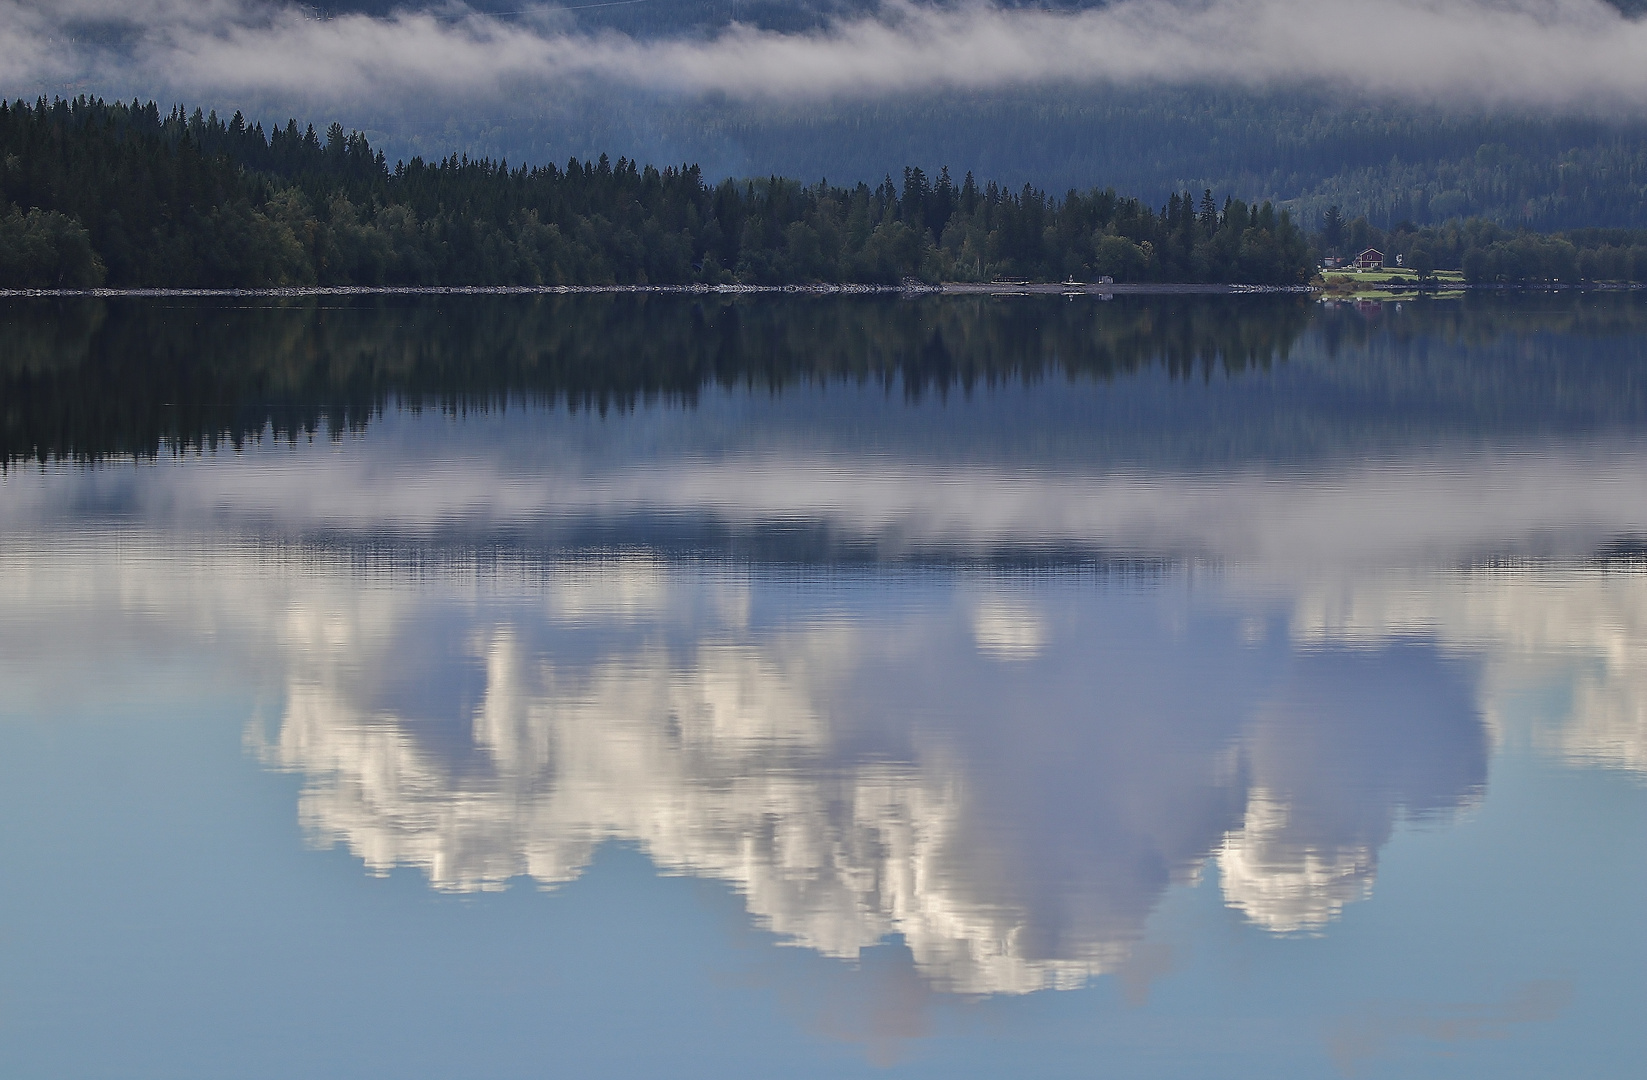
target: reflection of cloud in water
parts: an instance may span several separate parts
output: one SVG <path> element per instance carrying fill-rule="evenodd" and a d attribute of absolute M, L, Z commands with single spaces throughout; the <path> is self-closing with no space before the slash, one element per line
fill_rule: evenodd
<path fill-rule="evenodd" d="M 1647 534 L 1647 447 L 1635 440 L 1597 441 L 1537 450 L 1423 453 L 1301 467 L 1262 466 L 1180 473 L 1059 467 L 1008 468 L 992 462 L 936 461 L 807 446 L 686 447 L 664 460 L 591 460 L 587 451 L 555 442 L 550 428 L 536 452 L 505 453 L 432 439 L 441 457 L 412 441 L 385 450 L 369 444 L 346 456 L 304 447 L 281 455 L 218 459 L 209 470 L 173 465 L 8 477 L 9 511 L 15 528 L 30 520 L 59 521 L 95 509 L 176 523 L 263 529 L 272 521 L 291 534 L 347 532 L 417 542 L 456 534 L 490 540 L 499 532 L 579 540 L 587 529 L 621 547 L 682 540 L 694 550 L 693 526 L 749 532 L 819 529 L 833 539 L 893 554 L 1033 555 L 1050 551 L 1089 552 L 1266 569 L 1452 567 L 1499 555 L 1586 557 L 1620 538 Z"/>
<path fill-rule="evenodd" d="M 1375 856 L 1369 848 L 1357 845 L 1330 851 L 1288 841 L 1287 832 L 1292 817 L 1291 808 L 1262 789 L 1252 791 L 1241 827 L 1229 834 L 1217 858 L 1226 901 L 1253 921 L 1279 933 L 1320 928 L 1337 916 L 1345 904 L 1368 896 L 1372 886 Z"/>
<path fill-rule="evenodd" d="M 1217 857 L 1229 902 L 1271 930 L 1317 929 L 1373 883 L 1378 853 L 1402 814 L 1442 813 L 1474 797 L 1486 775 L 1486 740 L 1463 669 L 1422 645 L 1298 651 L 1242 632 L 1253 610 L 1220 592 L 1061 574 L 1025 576 L 978 594 L 973 575 L 863 571 L 815 583 L 632 559 L 502 571 L 348 572 L 327 558 L 86 534 L 70 546 L 21 539 L 0 553 L 0 658 L 27 639 L 32 667 L 6 660 L 8 686 L 83 678 L 69 644 L 201 650 L 270 675 L 284 690 L 279 722 L 260 752 L 306 777 L 299 813 L 314 840 L 344 843 L 371 867 L 419 866 L 440 889 L 493 889 L 522 874 L 548 885 L 575 879 L 605 840 L 635 842 L 663 869 L 731 882 L 759 922 L 785 938 L 831 956 L 851 957 L 899 934 L 922 978 L 939 989 L 979 994 L 1078 985 L 1096 973 L 1122 971 L 1163 893 Z"/>
<path fill-rule="evenodd" d="M 359 665 L 299 639 L 287 641 L 293 686 L 269 760 L 309 775 L 300 815 L 319 843 L 344 842 L 374 870 L 416 864 L 442 889 L 491 889 L 522 873 L 549 885 L 574 878 L 604 840 L 636 841 L 664 869 L 731 881 L 765 927 L 830 956 L 853 957 L 894 933 L 904 938 L 919 972 L 938 987 L 959 992 L 1014 992 L 1073 985 L 1122 965 L 1167 886 L 1195 879 L 1205 858 L 1217 852 L 1229 902 L 1275 931 L 1318 928 L 1371 887 L 1378 853 L 1399 813 L 1443 809 L 1471 796 L 1485 777 L 1485 738 L 1458 673 L 1422 650 L 1297 658 L 1255 678 L 1250 647 L 1233 631 L 1186 650 L 1161 615 L 1174 590 L 1031 588 L 973 603 L 943 587 L 915 600 L 750 628 L 715 613 L 748 608 L 702 596 L 703 583 L 665 575 L 649 609 L 597 616 L 578 598 L 569 617 L 551 588 L 543 623 L 482 613 L 466 630 L 479 680 L 465 739 L 383 704 L 397 693 Z M 564 633 L 583 639 L 584 656 L 569 656 Z M 977 653 L 1015 663 L 977 665 Z"/>
<path fill-rule="evenodd" d="M 550 885 L 576 877 L 601 842 L 615 837 L 639 842 L 660 868 L 732 881 L 763 924 L 790 940 L 835 957 L 854 957 L 892 933 L 902 934 L 921 972 L 946 989 L 968 992 L 1017 991 L 1080 983 L 1118 960 L 1125 943 L 1091 942 L 1067 956 L 1030 958 L 1014 945 L 1026 912 L 969 888 L 955 868 L 964 862 L 964 779 L 937 751 L 912 762 L 838 760 L 812 684 L 848 658 L 858 643 L 852 630 L 823 629 L 795 631 L 763 647 L 727 641 L 703 643 L 677 654 L 652 645 L 579 667 L 533 652 L 505 628 L 479 644 L 486 689 L 472 716 L 477 761 L 459 765 L 401 718 L 375 709 L 340 670 L 302 660 L 270 760 L 311 776 L 299 809 L 305 826 L 320 843 L 344 842 L 372 868 L 420 865 L 438 887 L 457 890 L 498 887 L 520 873 Z"/>
<path fill-rule="evenodd" d="M 1293 636 L 1303 643 L 1351 643 L 1383 645 L 1394 640 L 1420 638 L 1481 656 L 1485 662 L 1479 695 L 1485 715 L 1503 734 L 1530 737 L 1544 750 L 1574 763 L 1601 765 L 1647 773 L 1647 573 L 1612 570 L 1391 575 L 1307 590 L 1297 606 Z M 1566 700 L 1565 715 L 1539 717 L 1529 731 L 1512 730 L 1516 699 L 1539 687 L 1555 687 Z"/>
<path fill-rule="evenodd" d="M 1486 739 L 1467 685 L 1427 647 L 1395 643 L 1379 651 L 1318 653 L 1293 664 L 1279 691 L 1265 703 L 1245 736 L 1246 760 L 1254 781 L 1240 827 L 1230 833 L 1218 858 L 1227 900 L 1257 923 L 1279 932 L 1319 929 L 1336 916 L 1345 904 L 1369 894 L 1379 851 L 1389 839 L 1398 813 L 1412 818 L 1448 812 L 1477 796 L 1486 779 Z"/>
<path fill-rule="evenodd" d="M 973 620 L 973 631 L 979 650 L 987 655 L 1003 658 L 1030 657 L 1039 652 L 1044 643 L 1046 632 L 1039 615 L 1033 608 L 1023 604 L 991 599 L 980 603 L 975 610 Z"/>

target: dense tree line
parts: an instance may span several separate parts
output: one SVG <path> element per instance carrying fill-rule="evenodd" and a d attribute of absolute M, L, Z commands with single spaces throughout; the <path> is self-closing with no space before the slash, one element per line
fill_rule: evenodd
<path fill-rule="evenodd" d="M 334 123 L 323 136 L 294 122 L 267 131 L 243 118 L 84 98 L 0 104 L 0 195 L 5 199 L 3 284 L 11 286 L 179 286 L 787 283 L 1092 278 L 1107 274 L 1119 280 L 1301 284 L 1312 273 L 1308 242 L 1287 213 L 1272 206 L 1175 193 L 1159 210 L 1110 190 L 1072 191 L 1059 199 L 1028 185 L 1017 191 L 906 167 L 900 180 L 847 187 L 780 179 L 710 184 L 695 165 L 655 169 L 620 157 L 527 168 L 461 156 L 389 164 L 363 137 Z"/>
<path fill-rule="evenodd" d="M 1371 246 L 1384 254 L 1387 266 L 1400 264 L 1423 275 L 1437 269 L 1460 270 L 1469 284 L 1601 283 L 1647 283 L 1647 229 L 1586 228 L 1550 234 L 1511 228 L 1478 217 L 1454 221 L 1438 226 L 1418 226 L 1406 220 L 1387 232 L 1370 224 L 1364 216 L 1346 223 L 1338 206 L 1330 206 L 1314 239 L 1322 254 L 1350 257 Z"/>

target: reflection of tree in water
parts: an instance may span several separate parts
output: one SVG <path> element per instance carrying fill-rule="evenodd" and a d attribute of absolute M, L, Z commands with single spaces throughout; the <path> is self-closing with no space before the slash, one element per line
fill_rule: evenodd
<path fill-rule="evenodd" d="M 1283 359 L 1311 316 L 1300 298 L 1177 298 L 1147 303 L 1069 303 L 1060 298 L 696 297 L 584 296 L 313 299 L 293 302 L 94 300 L 16 302 L 0 318 L 0 397 L 5 401 L 0 460 L 90 458 L 239 443 L 270 431 L 279 439 L 359 428 L 389 404 L 462 410 L 519 400 L 577 408 L 626 409 L 659 397 L 691 403 L 707 387 L 770 389 L 840 381 L 881 386 L 912 397 L 1050 379 L 1110 379 L 1159 364 L 1177 378 L 1238 371 Z"/>
<path fill-rule="evenodd" d="M 1459 433 L 1482 434 L 1514 430 L 1519 434 L 1589 432 L 1621 427 L 1640 428 L 1647 415 L 1638 372 L 1647 359 L 1647 305 L 1632 295 L 1562 293 L 1470 296 L 1458 301 L 1412 301 L 1378 305 L 1371 317 L 1347 305 L 1325 305 L 1312 327 L 1310 357 L 1343 398 L 1362 407 L 1399 408 L 1408 428 L 1419 429 L 1445 421 Z"/>
<path fill-rule="evenodd" d="M 1383 305 L 1375 317 L 1294 297 L 1160 297 L 1070 302 L 1054 297 L 581 296 L 320 298 L 297 301 L 15 300 L 0 314 L 0 464 L 35 459 L 91 459 L 360 430 L 387 407 L 486 410 L 510 402 L 623 411 L 660 399 L 692 404 L 709 388 L 769 390 L 833 384 L 874 387 L 910 400 L 1065 380 L 1120 383 L 1154 369 L 1190 387 L 1226 374 L 1219 398 L 1173 393 L 1135 433 L 1121 431 L 1127 412 L 1106 419 L 1111 441 L 1156 438 L 1238 458 L 1316 460 L 1332 452 L 1449 437 L 1640 428 L 1647 420 L 1647 405 L 1635 373 L 1647 356 L 1647 305 L 1629 296 L 1561 294 Z M 1254 370 L 1275 372 L 1273 384 L 1238 377 Z"/>
<path fill-rule="evenodd" d="M 1538 334 L 1582 337 L 1587 339 L 1638 338 L 1647 328 L 1647 305 L 1628 295 L 1573 292 L 1544 293 L 1520 292 L 1508 294 L 1472 294 L 1457 300 L 1408 299 L 1399 306 L 1389 302 L 1367 305 L 1325 304 L 1316 324 L 1330 356 L 1340 349 L 1363 347 L 1380 337 L 1390 337 L 1406 345 L 1422 337 L 1468 347 L 1489 346 L 1509 338 L 1525 339 Z"/>

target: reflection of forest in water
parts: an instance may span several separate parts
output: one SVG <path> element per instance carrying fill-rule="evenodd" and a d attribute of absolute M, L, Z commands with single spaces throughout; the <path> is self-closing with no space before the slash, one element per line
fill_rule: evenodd
<path fill-rule="evenodd" d="M 1365 425 L 1379 413 L 1401 410 L 1401 429 L 1423 422 L 1469 430 L 1533 424 L 1580 430 L 1639 422 L 1646 414 L 1631 369 L 1647 348 L 1647 307 L 1630 297 L 1566 295 L 1387 306 L 1376 311 L 1322 307 L 1298 297 L 1173 297 L 1069 302 L 1060 298 L 662 297 L 588 296 L 305 299 L 300 301 L 104 299 L 12 301 L 0 311 L 0 460 L 84 459 L 239 443 L 271 433 L 280 438 L 361 428 L 388 406 L 486 410 L 509 400 L 620 411 L 657 398 L 692 403 L 709 388 L 769 389 L 837 383 L 880 388 L 889 396 L 914 399 L 1053 380 L 1112 381 L 1153 370 L 1188 385 L 1221 384 L 1284 365 L 1312 384 L 1269 429 Z M 1181 417 L 1180 425 L 1229 424 L 1229 420 Z"/>
<path fill-rule="evenodd" d="M 464 409 L 518 400 L 620 410 L 657 396 L 690 402 L 709 386 L 773 388 L 840 380 L 883 385 L 909 395 L 1052 377 L 1112 378 L 1158 362 L 1177 375 L 1261 365 L 1282 357 L 1309 320 L 1309 307 L 1298 300 L 1233 302 L 1227 298 L 1145 306 L 1079 305 L 1035 300 L 772 297 L 736 298 L 586 296 L 324 299 L 258 304 L 89 300 L 18 305 L 4 312 L 5 459 L 138 453 L 235 441 L 271 427 L 278 436 L 363 425 L 388 403 Z"/>

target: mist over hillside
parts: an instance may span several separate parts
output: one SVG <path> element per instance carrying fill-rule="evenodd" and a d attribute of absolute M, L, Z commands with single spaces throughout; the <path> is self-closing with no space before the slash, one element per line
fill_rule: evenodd
<path fill-rule="evenodd" d="M 1158 203 L 1183 189 L 1286 202 L 1308 224 L 1334 203 L 1381 226 L 1476 216 L 1544 229 L 1647 225 L 1647 0 L 1383 0 L 1355 5 L 1345 0 L 1119 0 L 1013 4 L 892 0 L 607 0 L 559 5 L 507 0 L 430 4 L 420 0 L 350 0 L 307 6 L 272 0 L 0 1 L 0 90 L 11 97 L 77 93 L 183 102 L 273 123 L 339 120 L 362 130 L 393 159 L 461 152 L 534 165 L 606 154 L 662 164 L 697 162 L 708 176 L 781 176 L 872 184 L 912 162 L 1055 192 L 1104 184 Z"/>
<path fill-rule="evenodd" d="M 391 156 L 441 156 L 457 140 L 466 152 L 525 162 L 621 153 L 648 162 L 698 162 L 709 176 L 789 176 L 811 181 L 875 183 L 912 161 L 995 180 L 1015 189 L 1027 183 L 1058 193 L 1102 184 L 1161 205 L 1173 192 L 1207 190 L 1247 199 L 1285 201 L 1310 222 L 1333 203 L 1384 228 L 1405 219 L 1424 224 L 1473 215 L 1543 229 L 1647 226 L 1647 123 L 1448 111 L 1193 88 L 1143 92 L 1114 90 L 1062 97 L 1030 92 L 934 96 L 912 100 L 799 106 L 667 101 L 639 95 L 590 97 L 560 102 L 544 113 L 422 128 L 373 127 L 372 137 Z"/>
<path fill-rule="evenodd" d="M 710 32 L 737 23 L 770 31 L 791 32 L 821 29 L 834 21 L 874 13 L 889 5 L 883 0 L 614 0 L 572 0 L 549 6 L 566 25 L 591 30 L 613 30 L 625 34 L 648 37 Z M 421 6 L 413 0 L 335 0 L 306 6 L 318 16 L 327 17 L 356 13 L 382 17 Z M 1016 10 L 1075 11 L 1107 8 L 1114 0 L 995 0 L 994 7 Z M 537 13 L 537 9 L 518 0 L 468 0 L 466 8 L 502 19 Z M 1625 15 L 1639 15 L 1647 11 L 1647 0 L 1604 0 Z M 965 6 L 965 0 L 927 0 L 923 6 L 952 9 Z"/>

